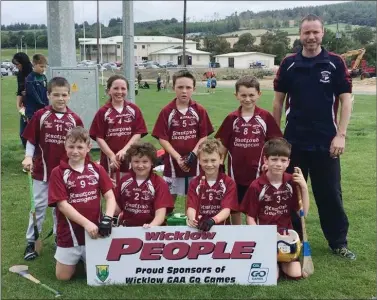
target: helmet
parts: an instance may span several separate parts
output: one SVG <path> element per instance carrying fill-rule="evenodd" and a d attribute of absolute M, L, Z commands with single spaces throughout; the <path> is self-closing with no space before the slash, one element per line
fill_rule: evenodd
<path fill-rule="evenodd" d="M 298 234 L 296 231 L 289 229 L 285 229 L 283 234 L 277 233 L 277 261 L 280 262 L 290 262 L 295 260 L 299 257 L 302 245 Z"/>

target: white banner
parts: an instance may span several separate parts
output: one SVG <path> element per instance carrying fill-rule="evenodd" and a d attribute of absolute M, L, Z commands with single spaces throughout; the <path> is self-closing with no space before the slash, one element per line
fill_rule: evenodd
<path fill-rule="evenodd" d="M 86 253 L 87 281 L 88 285 L 125 284 L 160 284 L 173 283 L 194 284 L 201 283 L 208 284 L 277 285 L 277 263 L 277 231 L 276 226 L 253 226 L 241 225 L 239 226 L 213 226 L 210 232 L 202 232 L 186 226 L 168 226 L 145 229 L 141 227 L 123 227 L 113 228 L 111 237 L 93 240 L 86 233 Z"/>

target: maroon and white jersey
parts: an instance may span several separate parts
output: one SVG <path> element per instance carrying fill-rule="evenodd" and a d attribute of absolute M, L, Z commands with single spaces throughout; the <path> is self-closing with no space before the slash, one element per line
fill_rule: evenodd
<path fill-rule="evenodd" d="M 215 136 L 215 138 L 220 139 L 223 145 L 227 148 L 228 154 L 228 175 L 232 177 L 238 185 L 249 186 L 253 180 L 259 176 L 259 171 L 262 164 L 262 152 L 265 142 L 274 137 L 282 137 L 282 133 L 279 127 L 276 123 L 272 115 L 267 111 L 258 107 L 255 107 L 254 115 L 247 121 L 241 116 L 241 108 L 231 113 L 226 117 Z"/>
<path fill-rule="evenodd" d="M 168 141 L 177 152 L 183 157 L 187 155 L 193 150 L 200 139 L 209 135 L 214 131 L 207 112 L 204 107 L 192 100 L 190 100 L 186 114 L 181 113 L 177 108 L 176 103 L 176 99 L 175 99 L 164 107 L 161 111 L 155 124 L 152 134 L 152 136 L 158 139 L 162 139 Z M 196 168 L 192 168 L 188 173 L 181 170 L 177 163 L 170 154 L 166 153 L 164 157 L 164 171 L 163 175 L 169 177 L 191 177 L 199 174 L 199 168 L 198 163 Z"/>
<path fill-rule="evenodd" d="M 103 139 L 115 154 L 123 148 L 135 134 L 141 134 L 142 137 L 148 133 L 144 119 L 140 109 L 134 104 L 125 100 L 122 112 L 118 112 L 113 106 L 111 102 L 108 102 L 98 110 L 91 125 L 90 131 L 90 135 L 93 140 L 99 138 Z M 100 164 L 109 172 L 108 160 L 107 156 L 101 151 Z M 123 162 L 120 169 L 121 172 L 128 172 L 128 163 Z"/>
<path fill-rule="evenodd" d="M 260 177 L 253 181 L 247 191 L 241 204 L 241 211 L 249 216 L 254 218 L 259 225 L 277 225 L 278 228 L 285 228 L 292 229 L 291 216 L 291 211 L 299 211 L 299 207 L 296 189 L 296 185 L 292 180 L 292 175 L 284 172 L 282 183 L 279 188 L 274 187 L 269 181 L 265 173 L 260 176 Z"/>
<path fill-rule="evenodd" d="M 156 210 L 162 208 L 166 208 L 168 214 L 174 209 L 174 202 L 169 190 L 167 183 L 159 176 L 151 171 L 150 177 L 138 185 L 135 174 L 132 170 L 124 175 L 121 179 L 116 189 L 116 197 L 118 205 L 123 212 L 123 225 L 132 227 L 135 226 L 143 226 L 144 224 L 148 224 L 154 220 Z"/>
<path fill-rule="evenodd" d="M 202 174 L 190 180 L 187 198 L 187 208 L 192 208 L 196 210 L 196 218 L 200 215 L 205 218 L 211 218 L 217 215 L 222 209 L 227 208 L 231 209 L 231 211 L 239 211 L 237 196 L 236 184 L 230 177 L 223 173 L 219 173 L 218 177 L 215 183 L 211 187 L 205 179 L 202 183 L 201 181 Z"/>
<path fill-rule="evenodd" d="M 47 182 L 53 169 L 54 168 L 59 165 L 60 160 L 66 156 L 64 144 L 67 132 L 71 129 L 77 126 L 83 126 L 83 123 L 79 116 L 72 111 L 67 106 L 67 111 L 64 113 L 55 112 L 50 105 L 37 111 L 27 125 L 23 133 L 23 137 L 36 147 L 33 159 L 33 178 L 37 180 Z"/>
<path fill-rule="evenodd" d="M 84 169 L 81 173 L 72 169 L 66 161 L 62 160 L 59 166 L 52 171 L 51 177 L 49 182 L 48 197 L 48 206 L 56 206 L 59 201 L 66 201 L 83 216 L 98 226 L 100 220 L 101 210 L 101 194 L 103 195 L 113 188 L 113 184 L 103 167 L 88 160 L 85 164 Z M 62 247 L 72 247 L 85 245 L 85 229 L 76 223 L 70 220 L 57 208 L 56 210 L 57 224 L 57 246 Z"/>

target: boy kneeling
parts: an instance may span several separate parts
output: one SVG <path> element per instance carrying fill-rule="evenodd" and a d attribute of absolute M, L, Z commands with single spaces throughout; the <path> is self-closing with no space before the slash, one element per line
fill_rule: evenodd
<path fill-rule="evenodd" d="M 90 161 L 88 154 L 91 148 L 90 137 L 87 130 L 79 126 L 72 129 L 67 133 L 65 144 L 65 148 L 67 157 L 62 159 L 59 166 L 53 169 L 49 183 L 49 193 L 48 200 L 49 206 L 56 206 L 57 226 L 57 247 L 55 255 L 56 263 L 56 276 L 58 280 L 69 280 L 75 272 L 77 263 L 81 260 L 85 261 L 86 256 L 85 249 L 85 231 L 87 231 L 91 238 L 95 239 L 100 236 L 106 237 L 111 234 L 112 218 L 117 205 L 115 199 L 113 191 L 113 185 L 108 175 L 103 167 Z M 102 218 L 101 207 L 101 193 L 106 200 L 106 213 Z"/>
<path fill-rule="evenodd" d="M 297 194 L 296 185 L 299 185 L 301 191 L 302 197 L 304 215 L 307 215 L 309 208 L 309 197 L 307 185 L 303 175 L 300 169 L 297 166 L 293 175 L 285 173 L 290 161 L 291 146 L 284 138 L 275 138 L 266 142 L 264 148 L 264 164 L 268 167 L 267 172 L 252 182 L 247 191 L 242 202 L 241 211 L 247 214 L 247 225 L 277 225 L 278 231 L 289 229 L 293 229 L 291 218 L 291 211 L 296 211 L 298 214 L 300 209 Z M 279 262 L 281 269 L 289 278 L 298 279 L 302 277 L 301 266 L 299 260 L 295 260 L 290 262 Z"/>

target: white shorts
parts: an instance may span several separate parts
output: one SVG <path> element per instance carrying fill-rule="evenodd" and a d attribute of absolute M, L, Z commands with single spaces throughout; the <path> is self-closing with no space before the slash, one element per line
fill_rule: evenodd
<path fill-rule="evenodd" d="M 77 246 L 75 247 L 64 248 L 62 247 L 57 247 L 56 252 L 54 258 L 60 263 L 66 265 L 76 265 L 80 260 L 81 258 L 85 263 L 86 261 L 86 255 L 85 246 Z"/>
<path fill-rule="evenodd" d="M 169 190 L 172 195 L 185 195 L 187 194 L 189 182 L 191 181 L 193 177 L 182 177 L 178 178 L 170 177 L 163 176 L 163 178 L 167 183 L 169 187 Z"/>

